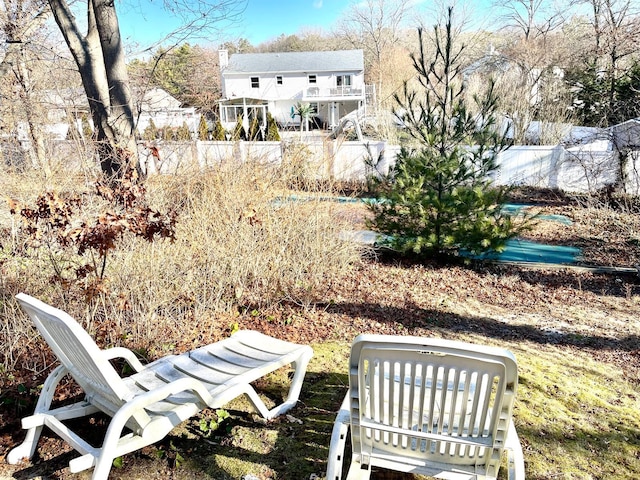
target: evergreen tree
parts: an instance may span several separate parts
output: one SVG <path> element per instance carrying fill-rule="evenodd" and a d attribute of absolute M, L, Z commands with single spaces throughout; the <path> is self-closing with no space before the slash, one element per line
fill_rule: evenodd
<path fill-rule="evenodd" d="M 160 136 L 162 140 L 169 141 L 174 141 L 177 139 L 175 130 L 172 127 L 168 126 L 164 126 L 160 131 Z"/>
<path fill-rule="evenodd" d="M 258 117 L 254 116 L 251 121 L 249 128 L 248 136 L 248 140 L 253 141 L 258 141 L 262 140 L 261 135 L 260 127 L 260 123 Z"/>
<path fill-rule="evenodd" d="M 581 124 L 587 126 L 608 127 L 625 121 L 640 116 L 640 95 L 638 95 L 638 85 L 640 81 L 640 64 L 636 60 L 623 72 L 616 72 L 616 77 L 609 71 L 603 71 L 594 60 L 582 66 L 571 69 L 566 72 L 565 81 L 569 86 L 574 96 L 572 108 Z"/>
<path fill-rule="evenodd" d="M 218 118 L 215 124 L 213 133 L 212 138 L 215 141 L 225 141 L 226 139 L 225 130 L 221 122 Z"/>
<path fill-rule="evenodd" d="M 267 124 L 266 141 L 281 141 L 281 137 L 280 137 L 277 125 L 271 114 L 268 111 L 267 116 Z"/>
<path fill-rule="evenodd" d="M 175 136 L 176 140 L 181 141 L 185 141 L 190 140 L 192 139 L 190 130 L 189 129 L 185 121 L 181 126 L 176 129 Z"/>
<path fill-rule="evenodd" d="M 200 117 L 198 129 L 198 139 L 204 141 L 209 140 L 208 124 L 204 115 L 201 115 Z"/>
<path fill-rule="evenodd" d="M 420 88 L 418 93 L 405 83 L 402 96 L 396 94 L 395 99 L 399 107 L 395 113 L 405 126 L 412 140 L 411 144 L 402 147 L 390 176 L 374 181 L 381 193 L 381 201 L 368 205 L 375 217 L 368 224 L 375 230 L 389 236 L 390 246 L 400 252 L 425 257 L 445 257 L 457 255 L 462 251 L 477 254 L 501 250 L 507 241 L 527 227 L 527 222 L 517 225 L 500 209 L 509 191 L 504 187 L 494 187 L 489 177 L 497 170 L 496 155 L 508 147 L 506 139 L 496 128 L 497 99 L 491 81 L 483 97 L 475 96 L 476 112 L 471 112 L 467 105 L 460 63 L 462 48 L 454 48 L 452 22 L 453 10 L 449 8 L 445 28 L 435 26 L 435 57 L 431 60 L 427 59 L 422 29 L 418 30 L 419 52 L 411 56 Z"/>
<path fill-rule="evenodd" d="M 83 114 L 81 117 L 82 132 L 84 140 L 89 140 L 93 138 L 93 130 L 90 124 L 86 114 Z"/>
<path fill-rule="evenodd" d="M 245 130 L 243 126 L 243 119 L 242 115 L 238 115 L 236 124 L 234 130 L 232 134 L 232 139 L 233 141 L 244 140 L 246 139 L 246 135 Z"/>
<path fill-rule="evenodd" d="M 142 135 L 144 140 L 154 140 L 158 138 L 159 131 L 154 122 L 152 118 L 151 120 L 150 118 L 149 123 L 145 129 L 144 128 L 143 135 Z"/>

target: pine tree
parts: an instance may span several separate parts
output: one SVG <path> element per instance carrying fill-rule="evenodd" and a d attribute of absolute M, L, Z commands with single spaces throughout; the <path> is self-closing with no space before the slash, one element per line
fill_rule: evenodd
<path fill-rule="evenodd" d="M 161 128 L 160 132 L 160 136 L 162 140 L 169 141 L 174 141 L 177 139 L 175 130 L 171 127 L 169 126 L 165 126 Z"/>
<path fill-rule="evenodd" d="M 218 118 L 215 124 L 213 133 L 212 138 L 215 141 L 225 141 L 226 139 L 225 130 L 221 122 Z"/>
<path fill-rule="evenodd" d="M 191 133 L 185 121 L 181 126 L 177 128 L 175 134 L 176 140 L 180 141 L 184 141 L 191 140 Z"/>
<path fill-rule="evenodd" d="M 464 47 L 454 48 L 452 21 L 453 9 L 449 7 L 447 22 L 444 28 L 435 26 L 435 59 L 427 60 L 423 32 L 419 29 L 419 52 L 411 56 L 419 85 L 419 91 L 412 90 L 406 82 L 403 93 L 394 95 L 399 108 L 394 112 L 402 122 L 413 141 L 401 149 L 390 177 L 373 181 L 381 193 L 381 201 L 368 205 L 375 217 L 368 223 L 372 229 L 389 236 L 390 246 L 400 252 L 425 257 L 448 257 L 464 252 L 478 254 L 501 250 L 507 241 L 528 226 L 527 222 L 516 224 L 501 208 L 508 192 L 507 187 L 495 187 L 489 178 L 498 168 L 496 161 L 497 154 L 508 147 L 508 142 L 496 126 L 497 99 L 491 82 L 483 97 L 474 97 L 475 111 L 471 112 L 465 97 L 460 60 Z"/>
<path fill-rule="evenodd" d="M 200 117 L 198 129 L 198 139 L 204 141 L 209 140 L 208 124 L 207 123 L 205 116 L 201 114 Z"/>
<path fill-rule="evenodd" d="M 280 137 L 277 125 L 271 113 L 267 113 L 267 124 L 266 141 L 281 141 L 281 137 Z"/>
<path fill-rule="evenodd" d="M 152 118 L 151 120 L 150 118 L 149 123 L 143 132 L 143 139 L 146 140 L 154 140 L 158 138 L 158 129 L 155 124 Z"/>
<path fill-rule="evenodd" d="M 81 115 L 82 134 L 84 139 L 88 140 L 92 139 L 94 133 L 86 114 Z"/>
<path fill-rule="evenodd" d="M 259 120 L 256 115 L 254 116 L 251 121 L 249 128 L 248 136 L 248 140 L 253 141 L 258 141 L 262 140 L 261 137 L 261 133 L 260 129 Z"/>
<path fill-rule="evenodd" d="M 232 139 L 233 141 L 244 140 L 246 139 L 246 134 L 243 125 L 243 119 L 242 115 L 238 115 L 236 124 L 234 130 L 232 134 Z"/>

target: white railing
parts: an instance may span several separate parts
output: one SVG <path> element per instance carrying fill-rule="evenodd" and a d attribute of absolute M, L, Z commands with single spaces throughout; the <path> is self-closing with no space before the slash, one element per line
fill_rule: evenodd
<path fill-rule="evenodd" d="M 316 87 L 308 87 L 303 93 L 303 98 L 312 98 L 321 97 L 325 98 L 340 97 L 363 97 L 365 93 L 365 89 L 349 86 L 341 86 L 337 87 L 324 88 Z"/>

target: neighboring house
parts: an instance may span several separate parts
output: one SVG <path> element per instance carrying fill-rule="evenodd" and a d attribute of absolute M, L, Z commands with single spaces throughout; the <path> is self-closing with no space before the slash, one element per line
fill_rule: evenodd
<path fill-rule="evenodd" d="M 44 127 L 46 132 L 54 139 L 59 140 L 64 140 L 67 136 L 69 128 L 71 123 L 75 123 L 78 131 L 82 132 L 82 118 L 90 119 L 90 115 L 89 108 L 86 96 L 81 88 L 63 88 L 65 89 L 50 90 L 44 91 L 41 99 L 43 107 L 47 113 L 47 122 Z M 26 124 L 24 125 L 18 125 L 18 135 L 21 140 L 29 140 Z"/>
<path fill-rule="evenodd" d="M 134 119 L 137 123 L 137 130 L 141 135 L 152 119 L 157 128 L 169 127 L 176 128 L 186 124 L 194 136 L 197 132 L 200 116 L 194 107 L 183 108 L 180 102 L 163 89 L 153 88 L 139 95 L 134 94 Z M 52 90 L 44 92 L 42 101 L 47 113 L 47 131 L 55 139 L 61 140 L 66 139 L 70 124 L 74 123 L 81 135 L 85 134 L 82 124 L 84 118 L 92 128 L 93 124 L 86 96 L 82 88 L 69 88 L 68 89 Z M 27 138 L 26 133 L 22 133 L 19 125 L 19 134 Z"/>
<path fill-rule="evenodd" d="M 640 150 L 640 118 L 634 118 L 609 128 L 612 134 L 615 148 L 621 150 L 625 150 L 639 152 Z"/>
<path fill-rule="evenodd" d="M 142 134 L 152 120 L 157 128 L 169 127 L 174 128 L 178 128 L 186 124 L 192 134 L 193 138 L 196 138 L 200 119 L 200 114 L 196 112 L 196 107 L 183 107 L 180 101 L 161 88 L 154 88 L 144 92 L 142 99 L 136 98 L 134 106 L 138 132 Z"/>
<path fill-rule="evenodd" d="M 245 130 L 253 118 L 258 118 L 263 128 L 266 124 L 266 113 L 269 112 L 280 126 L 300 125 L 300 117 L 295 114 L 297 104 L 307 104 L 311 106 L 313 118 L 311 123 L 319 127 L 330 128 L 338 126 L 341 118 L 353 112 L 364 112 L 367 104 L 372 102 L 374 92 L 372 87 L 364 83 L 364 62 L 362 50 L 234 54 L 229 57 L 226 50 L 221 50 L 219 54 L 221 71 L 222 97 L 220 104 L 220 119 L 226 129 L 231 130 L 241 114 Z"/>

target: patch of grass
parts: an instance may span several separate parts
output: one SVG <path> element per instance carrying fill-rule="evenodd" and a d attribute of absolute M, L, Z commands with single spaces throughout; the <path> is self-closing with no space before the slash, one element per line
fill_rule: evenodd
<path fill-rule="evenodd" d="M 512 348 L 518 359 L 520 383 L 516 405 L 515 422 L 524 447 L 528 479 L 562 478 L 589 479 L 603 478 L 635 479 L 640 477 L 640 396 L 635 387 L 610 365 L 596 362 L 589 355 L 575 349 L 563 347 L 522 345 Z"/>
<path fill-rule="evenodd" d="M 538 480 L 554 478 L 573 479 L 598 479 L 603 478 L 640 479 L 640 412 L 638 408 L 640 396 L 634 387 L 609 365 L 596 362 L 586 353 L 568 347 L 511 342 L 503 345 L 516 355 L 519 367 L 519 384 L 514 419 L 524 451 L 527 479 Z M 261 479 L 308 479 L 311 474 L 324 475 L 331 432 L 336 412 L 347 390 L 347 365 L 350 345 L 341 341 L 313 344 L 315 354 L 310 363 L 299 405 L 289 413 L 303 424 L 282 417 L 264 425 L 243 420 L 243 415 L 236 412 L 238 424 L 216 444 L 207 447 L 206 459 L 199 468 L 211 478 L 236 479 L 250 473 Z M 185 452 L 190 468 L 196 468 Z M 503 467 L 500 478 L 507 478 Z"/>

